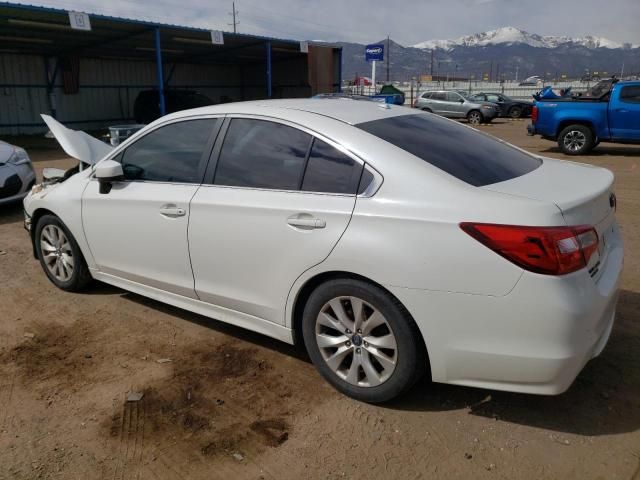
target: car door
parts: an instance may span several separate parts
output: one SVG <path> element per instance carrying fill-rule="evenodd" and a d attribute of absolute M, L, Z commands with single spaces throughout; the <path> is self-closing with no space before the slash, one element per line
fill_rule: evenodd
<path fill-rule="evenodd" d="M 450 92 L 452 91 L 446 93 L 447 97 L 448 111 L 449 109 L 450 115 L 448 115 L 455 118 L 466 117 L 466 106 L 464 105 L 465 99 L 461 95 L 456 92 Z"/>
<path fill-rule="evenodd" d="M 189 226 L 189 242 L 197 295 L 203 301 L 279 324 L 284 324 L 284 310 L 288 293 L 295 280 L 306 270 L 324 261 L 347 227 L 355 204 L 356 193 L 363 167 L 361 162 L 331 142 L 284 122 L 245 116 L 238 116 L 226 121 L 214 151 L 217 158 L 215 172 L 207 173 L 207 180 L 191 201 L 191 216 Z"/>
<path fill-rule="evenodd" d="M 640 85 L 630 85 L 621 87 L 619 98 L 610 102 L 609 123 L 611 134 L 614 139 L 627 140 L 640 140 Z"/>
<path fill-rule="evenodd" d="M 432 92 L 430 97 L 429 106 L 433 113 L 436 113 L 444 116 L 448 116 L 449 111 L 447 106 L 446 97 L 446 92 Z"/>
<path fill-rule="evenodd" d="M 119 150 L 113 159 L 122 163 L 124 178 L 114 184 L 108 195 L 99 193 L 99 183 L 95 178 L 88 182 L 82 197 L 82 218 L 84 231 L 93 256 L 101 273 L 110 275 L 185 296 L 195 297 L 193 273 L 191 269 L 187 239 L 187 227 L 189 220 L 189 203 L 202 182 L 214 139 L 223 119 L 199 118 L 162 125 Z"/>
<path fill-rule="evenodd" d="M 500 109 L 502 113 L 507 113 L 510 106 L 505 103 L 505 99 L 501 95 L 495 94 L 487 94 L 486 96 L 486 100 L 493 103 L 497 104 Z"/>

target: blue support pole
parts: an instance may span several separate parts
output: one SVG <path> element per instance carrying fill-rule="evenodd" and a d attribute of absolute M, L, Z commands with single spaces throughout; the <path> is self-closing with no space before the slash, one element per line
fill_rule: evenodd
<path fill-rule="evenodd" d="M 341 46 L 338 50 L 338 85 L 337 92 L 340 93 L 342 92 L 342 87 L 341 89 L 342 81 L 342 55 L 343 51 Z"/>
<path fill-rule="evenodd" d="M 266 70 L 267 77 L 266 82 L 267 80 L 267 98 L 272 98 L 272 61 L 271 57 L 272 51 L 271 46 L 271 42 L 267 40 L 266 45 L 266 52 L 267 72 Z"/>
<path fill-rule="evenodd" d="M 166 108 L 164 90 L 163 66 L 162 59 L 160 36 L 160 31 L 159 27 L 156 27 L 155 32 L 155 44 L 156 56 L 157 76 L 159 99 L 160 115 L 163 116 L 166 114 Z"/>

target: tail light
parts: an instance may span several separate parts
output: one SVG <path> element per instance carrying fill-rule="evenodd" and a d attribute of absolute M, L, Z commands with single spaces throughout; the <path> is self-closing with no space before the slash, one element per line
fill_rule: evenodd
<path fill-rule="evenodd" d="M 567 227 L 537 227 L 476 223 L 465 223 L 460 224 L 461 229 L 484 245 L 513 263 L 529 271 L 550 275 L 562 275 L 576 271 L 586 266 L 598 246 L 598 235 L 593 227 L 586 225 Z"/>
<path fill-rule="evenodd" d="M 535 105 L 532 107 L 531 118 L 532 123 L 536 123 L 538 118 L 538 109 L 537 105 Z"/>

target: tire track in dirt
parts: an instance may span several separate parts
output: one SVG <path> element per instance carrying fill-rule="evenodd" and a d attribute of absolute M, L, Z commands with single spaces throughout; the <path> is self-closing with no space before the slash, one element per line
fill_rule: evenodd
<path fill-rule="evenodd" d="M 145 424 L 146 410 L 146 403 L 144 397 L 137 401 L 125 401 L 120 411 L 112 419 L 111 434 L 118 437 L 116 461 L 113 473 L 112 480 L 137 480 L 142 478 L 143 468 Z"/>

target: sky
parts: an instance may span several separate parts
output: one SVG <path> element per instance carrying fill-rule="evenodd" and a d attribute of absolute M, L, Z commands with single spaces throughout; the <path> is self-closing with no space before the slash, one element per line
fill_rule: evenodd
<path fill-rule="evenodd" d="M 637 24 L 640 17 L 640 0 L 498 0 L 235 0 L 239 21 L 238 32 L 301 40 L 346 41 L 361 43 L 375 42 L 389 35 L 395 41 L 406 46 L 433 39 L 449 39 L 506 26 L 511 26 L 542 35 L 601 36 L 622 43 L 640 44 L 640 29 Z M 231 24 L 232 0 L 26 0 L 11 3 L 25 3 L 125 17 L 228 31 L 233 31 Z"/>

